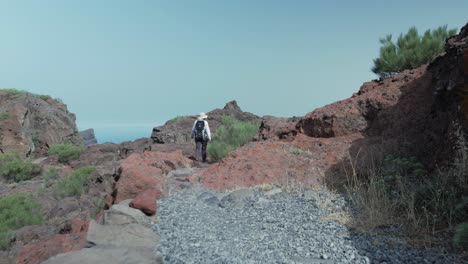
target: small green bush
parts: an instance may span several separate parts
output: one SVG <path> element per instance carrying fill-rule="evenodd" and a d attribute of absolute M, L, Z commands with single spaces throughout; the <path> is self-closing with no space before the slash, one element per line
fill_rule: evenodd
<path fill-rule="evenodd" d="M 208 154 L 212 160 L 216 161 L 220 160 L 226 156 L 232 151 L 245 144 L 251 141 L 256 135 L 258 130 L 258 126 L 254 124 L 246 122 L 242 122 L 230 116 L 223 116 L 222 125 L 217 128 L 216 132 L 213 136 L 213 142 L 208 145 Z"/>
<path fill-rule="evenodd" d="M 400 34 L 395 44 L 392 40 L 392 35 L 388 35 L 384 38 L 380 39 L 381 46 L 379 58 L 374 59 L 374 64 L 372 71 L 381 77 L 388 77 L 393 75 L 406 69 L 410 69 L 415 68 L 430 62 L 444 51 L 445 40 L 450 36 L 456 34 L 456 29 L 448 30 L 446 25 L 433 30 L 427 30 L 422 37 L 419 35 L 417 29 L 414 27 L 410 28 L 405 35 Z"/>
<path fill-rule="evenodd" d="M 294 148 L 290 150 L 290 153 L 297 156 L 298 155 L 302 154 L 303 151 L 302 150 L 297 148 Z"/>
<path fill-rule="evenodd" d="M 12 234 L 14 231 L 24 226 L 42 224 L 43 218 L 40 212 L 40 204 L 31 197 L 23 194 L 17 194 L 0 199 L 0 249 L 4 250 L 9 247 Z"/>
<path fill-rule="evenodd" d="M 4 121 L 10 118 L 10 114 L 6 112 L 2 112 L 4 113 L 0 113 L 0 122 Z"/>
<path fill-rule="evenodd" d="M 55 190 L 55 195 L 61 198 L 74 196 L 78 196 L 88 191 L 90 183 L 90 174 L 95 171 L 95 166 L 86 166 L 76 170 L 69 176 L 63 179 L 58 181 Z"/>
<path fill-rule="evenodd" d="M 180 120 L 184 118 L 184 116 L 177 116 L 167 121 L 166 124 L 167 125 L 175 123 Z"/>
<path fill-rule="evenodd" d="M 52 182 L 56 180 L 59 176 L 61 172 L 61 170 L 56 168 L 50 168 L 44 175 L 44 187 L 48 187 L 52 185 Z"/>
<path fill-rule="evenodd" d="M 68 164 L 73 160 L 75 160 L 79 159 L 80 155 L 85 149 L 85 148 L 81 146 L 77 146 L 69 144 L 58 144 L 51 146 L 49 150 L 49 155 L 56 155 L 58 156 L 58 160 L 62 163 Z"/>
<path fill-rule="evenodd" d="M 454 245 L 457 247 L 467 249 L 468 247 L 468 223 L 463 223 L 459 225 L 458 225 L 455 233 L 454 240 Z"/>
<path fill-rule="evenodd" d="M 15 89 L 13 88 L 7 88 L 5 89 L 0 89 L 0 94 L 3 94 L 13 96 L 19 97 L 20 96 L 24 96 L 30 93 L 27 92 L 27 91 Z"/>
<path fill-rule="evenodd" d="M 32 96 L 39 98 L 45 101 L 46 101 L 50 98 L 52 98 L 48 95 L 44 95 L 31 93 L 27 91 L 15 89 L 13 88 L 7 88 L 5 89 L 0 89 L 0 95 L 2 94 L 16 97 L 20 97 L 29 95 Z"/>
<path fill-rule="evenodd" d="M 18 153 L 14 152 L 10 152 L 8 153 L 0 154 L 0 176 L 1 176 L 10 181 L 18 182 L 31 179 L 39 174 L 41 170 L 39 166 L 30 162 L 21 159 Z"/>

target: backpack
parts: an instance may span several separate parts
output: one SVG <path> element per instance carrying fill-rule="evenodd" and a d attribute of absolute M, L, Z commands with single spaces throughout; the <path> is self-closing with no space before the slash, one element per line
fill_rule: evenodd
<path fill-rule="evenodd" d="M 205 122 L 203 121 L 197 121 L 196 125 L 194 130 L 195 140 L 204 140 L 205 138 L 204 132 L 205 128 Z"/>

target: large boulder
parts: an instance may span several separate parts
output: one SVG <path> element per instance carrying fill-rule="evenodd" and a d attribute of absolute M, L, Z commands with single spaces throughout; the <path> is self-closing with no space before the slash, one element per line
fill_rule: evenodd
<path fill-rule="evenodd" d="M 395 106 L 398 102 L 403 93 L 402 89 L 407 85 L 421 78 L 424 74 L 426 70 L 425 66 L 412 70 L 407 70 L 391 78 L 376 80 L 364 83 L 361 87 L 359 91 L 350 98 L 333 103 L 317 109 L 309 113 L 301 120 L 297 123 L 297 128 L 300 132 L 312 137 L 336 137 L 356 133 L 366 132 L 380 113 L 384 110 Z"/>
<path fill-rule="evenodd" d="M 147 151 L 142 153 L 136 153 L 132 154 L 126 159 L 121 161 L 119 172 L 117 178 L 116 189 L 114 195 L 115 199 L 115 203 L 128 199 L 133 199 L 141 193 L 150 189 L 154 190 L 158 193 L 158 197 L 166 196 L 168 184 L 166 175 L 171 171 L 180 168 L 187 168 L 192 166 L 193 162 L 184 156 L 181 151 L 177 151 L 168 153 L 164 152 L 157 152 Z"/>
<path fill-rule="evenodd" d="M 153 251 L 159 246 L 159 235 L 152 230 L 150 219 L 141 212 L 128 206 L 129 200 L 114 205 L 108 210 L 106 210 L 99 224 L 95 220 L 90 221 L 86 236 L 86 247 L 76 251 L 58 255 L 49 259 L 43 263 L 50 264 L 60 264 L 107 263 L 111 264 L 119 263 L 125 264 L 132 263 L 140 263 L 145 264 L 162 263 L 162 258 Z"/>
<path fill-rule="evenodd" d="M 46 154 L 50 146 L 61 143 L 83 144 L 75 123 L 75 115 L 68 111 L 66 105 L 47 96 L 41 96 L 35 95 L 25 92 L 17 92 L 9 90 L 0 90 L 0 152 L 15 151 L 19 152 L 23 157 L 33 155 L 42 156 Z"/>
<path fill-rule="evenodd" d="M 285 118 L 269 116 L 264 116 L 261 121 L 257 137 L 255 138 L 258 140 L 290 140 L 294 139 L 294 137 L 298 132 L 296 128 L 296 124 L 301 118 L 299 117 Z"/>
<path fill-rule="evenodd" d="M 86 236 L 89 222 L 76 219 L 71 224 L 67 230 L 64 230 L 60 233 L 50 238 L 28 246 L 23 247 L 16 256 L 15 263 L 20 264 L 38 264 L 57 254 L 79 250 L 83 248 L 86 244 Z"/>
<path fill-rule="evenodd" d="M 157 210 L 157 198 L 158 193 L 154 190 L 146 190 L 146 191 L 140 194 L 135 198 L 133 199 L 129 205 L 131 207 L 139 210 L 149 216 L 155 215 Z"/>

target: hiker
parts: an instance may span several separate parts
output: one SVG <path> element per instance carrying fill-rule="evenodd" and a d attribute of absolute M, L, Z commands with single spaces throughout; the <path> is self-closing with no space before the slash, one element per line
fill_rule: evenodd
<path fill-rule="evenodd" d="M 211 135 L 209 126 L 207 121 L 205 120 L 209 117 L 204 113 L 200 113 L 193 125 L 191 134 L 191 138 L 196 140 L 195 141 L 196 145 L 195 154 L 195 158 L 198 162 L 199 161 L 200 155 L 200 150 L 202 154 L 202 162 L 206 162 L 207 153 L 206 151 L 207 145 L 211 140 Z"/>

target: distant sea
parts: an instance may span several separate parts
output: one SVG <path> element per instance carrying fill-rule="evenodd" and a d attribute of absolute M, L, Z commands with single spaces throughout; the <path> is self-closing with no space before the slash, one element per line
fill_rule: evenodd
<path fill-rule="evenodd" d="M 130 127 L 112 127 L 94 128 L 95 135 L 97 140 L 99 144 L 110 142 L 111 143 L 121 143 L 127 141 L 132 141 L 143 137 L 150 138 L 152 130 L 154 126 L 146 126 Z"/>

